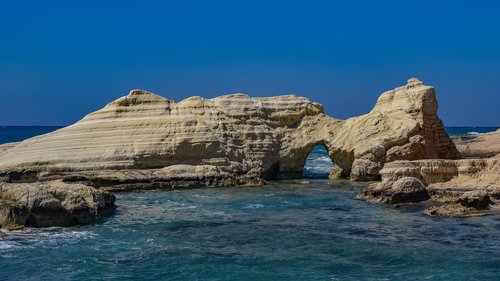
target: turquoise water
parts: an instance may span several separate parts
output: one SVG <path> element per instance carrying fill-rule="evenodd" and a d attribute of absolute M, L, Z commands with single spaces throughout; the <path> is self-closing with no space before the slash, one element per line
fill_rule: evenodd
<path fill-rule="evenodd" d="M 463 219 L 447 219 L 428 217 L 422 213 L 423 204 L 397 209 L 391 207 L 370 204 L 352 199 L 361 186 L 343 182 L 313 181 L 309 184 L 278 183 L 256 188 L 221 188 L 169 191 L 153 191 L 118 194 L 118 212 L 94 225 L 68 228 L 34 229 L 11 233 L 9 237 L 0 241 L 0 280 L 257 280 L 498 280 L 500 273 L 500 218 L 495 216 Z"/>
<path fill-rule="evenodd" d="M 323 147 L 316 147 L 308 158 L 305 175 L 312 178 L 309 183 L 300 184 L 291 181 L 274 182 L 262 187 L 193 189 L 187 190 L 138 192 L 117 194 L 117 211 L 115 215 L 102 219 L 93 225 L 65 228 L 31 229 L 9 232 L 8 237 L 0 240 L 0 280 L 429 280 L 499 280 L 500 273 L 500 216 L 457 219 L 434 218 L 422 214 L 426 204 L 418 204 L 396 208 L 354 200 L 355 195 L 364 185 L 343 181 L 332 181 L 313 179 L 327 175 L 332 166 Z M 45 132 L 51 128 L 22 128 L 18 131 L 0 127 L 0 142 L 21 140 L 34 133 Z"/>
<path fill-rule="evenodd" d="M 327 179 L 330 173 L 334 166 L 332 161 L 328 154 L 327 148 L 322 145 L 316 145 L 307 157 L 306 162 L 304 166 L 303 173 L 303 178 L 312 179 Z"/>

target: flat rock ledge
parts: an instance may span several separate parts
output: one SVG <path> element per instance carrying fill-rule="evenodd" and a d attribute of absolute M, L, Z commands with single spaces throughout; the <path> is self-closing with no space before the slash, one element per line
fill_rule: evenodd
<path fill-rule="evenodd" d="M 92 187 L 81 184 L 68 184 L 61 181 L 50 181 L 52 182 L 34 183 L 0 183 L 0 227 L 7 229 L 18 229 L 25 226 L 32 227 L 69 226 L 92 223 L 98 216 L 108 215 L 113 213 L 115 209 L 115 196 L 110 193 L 98 190 Z"/>
<path fill-rule="evenodd" d="M 439 204 L 428 208 L 425 213 L 429 215 L 448 217 L 480 216 L 497 212 L 500 205 L 500 155 L 492 158 L 477 159 L 398 161 L 387 163 L 381 171 L 382 182 L 370 185 L 356 196 L 360 199 L 379 203 L 396 204 L 412 202 L 421 202 L 430 200 Z"/>

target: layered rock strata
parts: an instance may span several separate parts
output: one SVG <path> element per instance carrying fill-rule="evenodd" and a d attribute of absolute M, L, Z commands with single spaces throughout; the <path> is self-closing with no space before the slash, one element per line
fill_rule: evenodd
<path fill-rule="evenodd" d="M 439 160 L 397 161 L 386 164 L 380 172 L 383 182 L 370 186 L 358 194 L 358 198 L 374 202 L 395 203 L 405 203 L 401 201 L 387 200 L 386 194 L 390 193 L 401 179 L 414 179 L 423 183 L 426 191 L 430 197 L 414 197 L 413 202 L 421 202 L 430 198 L 437 202 L 445 203 L 443 205 L 431 207 L 426 212 L 431 215 L 454 216 L 469 216 L 486 214 L 485 210 L 491 205 L 500 203 L 500 157 L 481 159 Z M 409 191 L 407 196 L 411 196 L 413 192 Z"/>
<path fill-rule="evenodd" d="M 322 144 L 326 146 L 335 168 L 330 177 L 348 177 L 354 180 L 375 180 L 380 178 L 380 171 L 384 164 L 392 161 L 441 158 L 456 158 L 458 153 L 437 115 L 437 102 L 434 89 L 410 78 L 407 85 L 382 93 L 371 113 L 345 120 L 334 119 L 324 114 L 322 105 L 301 97 L 291 95 L 266 98 L 251 98 L 243 93 L 208 99 L 193 97 L 176 102 L 143 90 L 135 90 L 68 127 L 18 143 L 0 146 L 0 200 L 0 224 L 37 226 L 68 225 L 85 223 L 113 209 L 113 197 L 104 191 L 119 191 L 158 188 L 164 189 L 215 186 L 260 185 L 266 180 L 300 178 L 308 155 L 315 145 Z M 413 190 L 423 196 L 421 183 L 411 179 L 399 181 L 390 194 L 390 200 L 413 200 L 405 195 L 406 190 Z"/>
<path fill-rule="evenodd" d="M 11 182 L 50 180 L 59 178 L 88 181 L 93 185 L 113 185 L 113 178 L 119 178 L 116 183 L 122 185 L 132 183 L 143 187 L 155 183 L 169 187 L 178 182 L 191 182 L 201 186 L 259 184 L 264 180 L 300 178 L 307 156 L 315 145 L 322 144 L 328 148 L 329 154 L 336 167 L 331 176 L 349 177 L 354 180 L 371 180 L 379 178 L 379 172 L 384 163 L 403 159 L 407 160 L 441 158 L 456 158 L 458 154 L 453 143 L 443 129 L 443 125 L 437 115 L 437 102 L 434 89 L 415 79 L 410 79 L 407 85 L 382 94 L 371 112 L 362 116 L 345 120 L 334 119 L 324 114 L 322 105 L 297 96 L 281 96 L 269 98 L 251 98 L 243 94 L 237 94 L 208 99 L 193 97 L 177 102 L 140 90 L 132 90 L 129 95 L 112 102 L 100 110 L 90 114 L 77 123 L 54 132 L 27 140 L 0 152 L 0 173 Z"/>

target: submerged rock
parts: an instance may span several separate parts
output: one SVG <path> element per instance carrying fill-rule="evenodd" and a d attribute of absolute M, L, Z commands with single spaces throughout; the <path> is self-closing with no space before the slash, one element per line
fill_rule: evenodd
<path fill-rule="evenodd" d="M 426 214 L 431 216 L 452 217 L 461 217 L 482 216 L 487 215 L 487 213 L 483 211 L 478 210 L 474 208 L 464 206 L 458 203 L 447 203 L 440 206 L 432 206 L 425 210 Z"/>
<path fill-rule="evenodd" d="M 20 184 L 6 183 L 0 184 L 0 226 L 9 229 L 16 229 L 26 226 L 38 227 L 59 226 L 68 226 L 91 223 L 98 216 L 110 214 L 115 210 L 115 197 L 110 193 L 98 190 L 92 187 L 81 184 L 68 184 L 61 181 L 52 181 L 54 182 L 34 183 L 18 183 Z"/>

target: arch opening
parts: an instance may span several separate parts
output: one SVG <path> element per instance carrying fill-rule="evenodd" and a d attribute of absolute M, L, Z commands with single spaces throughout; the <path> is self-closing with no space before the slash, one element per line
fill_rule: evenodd
<path fill-rule="evenodd" d="M 306 162 L 303 168 L 302 178 L 311 179 L 328 179 L 330 174 L 335 166 L 329 155 L 328 150 L 326 146 L 322 144 L 317 144 L 319 145 L 315 145 L 307 157 Z"/>

